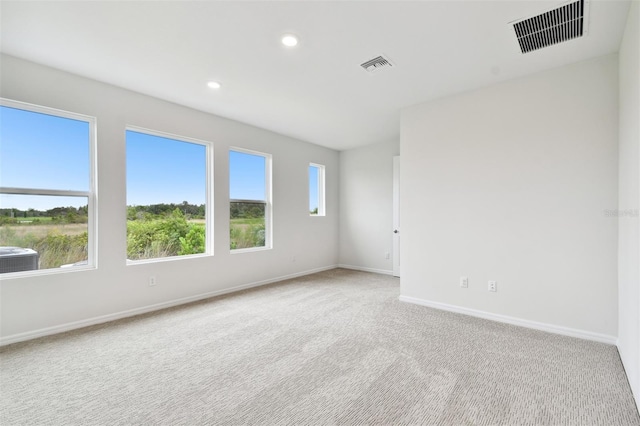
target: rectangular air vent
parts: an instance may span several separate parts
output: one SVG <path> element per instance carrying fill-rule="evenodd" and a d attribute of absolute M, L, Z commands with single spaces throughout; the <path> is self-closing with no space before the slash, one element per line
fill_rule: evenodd
<path fill-rule="evenodd" d="M 383 69 L 389 68 L 394 66 L 392 62 L 387 58 L 382 55 L 365 62 L 360 65 L 366 71 L 370 73 L 375 73 Z"/>
<path fill-rule="evenodd" d="M 522 54 L 527 53 L 559 43 L 583 36 L 586 32 L 587 17 L 586 12 L 586 6 L 589 0 L 578 0 L 536 16 L 521 20 L 512 23 Z"/>

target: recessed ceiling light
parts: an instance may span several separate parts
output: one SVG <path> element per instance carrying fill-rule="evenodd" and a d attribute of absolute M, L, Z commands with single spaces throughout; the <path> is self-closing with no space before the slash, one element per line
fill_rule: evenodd
<path fill-rule="evenodd" d="M 282 36 L 281 40 L 282 44 L 288 47 L 293 47 L 297 45 L 298 44 L 298 40 L 296 36 L 291 34 L 286 34 Z"/>
<path fill-rule="evenodd" d="M 208 87 L 212 89 L 219 89 L 221 86 L 222 85 L 218 82 L 214 81 L 209 81 L 207 84 Z"/>

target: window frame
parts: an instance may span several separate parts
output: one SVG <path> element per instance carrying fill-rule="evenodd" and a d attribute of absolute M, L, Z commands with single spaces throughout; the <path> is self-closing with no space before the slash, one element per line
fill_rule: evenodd
<path fill-rule="evenodd" d="M 317 168 L 318 172 L 317 178 L 318 188 L 317 186 L 318 201 L 318 214 L 313 214 L 309 212 L 310 217 L 326 217 L 326 200 L 325 195 L 326 185 L 325 180 L 326 170 L 326 166 L 318 163 L 310 162 L 307 171 L 308 184 L 307 186 L 310 190 L 310 168 L 313 167 Z M 311 194 L 309 190 L 309 197 L 308 201 L 311 202 Z"/>
<path fill-rule="evenodd" d="M 67 119 L 84 122 L 89 125 L 88 139 L 89 149 L 89 187 L 87 191 L 50 189 L 42 188 L 0 187 L 0 194 L 82 197 L 87 197 L 87 264 L 75 266 L 71 268 L 53 268 L 4 273 L 0 275 L 3 280 L 8 278 L 75 272 L 85 270 L 98 269 L 98 258 L 97 254 L 98 240 L 97 223 L 98 219 L 97 152 L 97 121 L 96 117 L 49 107 L 18 101 L 0 97 L 0 106 Z"/>
<path fill-rule="evenodd" d="M 236 249 L 229 248 L 231 254 L 236 254 L 267 250 L 273 249 L 273 228 L 272 211 L 273 207 L 272 202 L 272 154 L 262 152 L 233 146 L 230 146 L 227 158 L 228 164 L 229 188 L 228 202 L 229 210 L 232 202 L 240 202 L 261 204 L 265 205 L 265 246 Z M 232 199 L 230 193 L 230 182 L 231 166 L 229 160 L 231 151 L 246 154 L 264 157 L 265 161 L 265 200 L 254 200 Z M 229 216 L 229 228 L 230 230 L 231 219 Z"/>
<path fill-rule="evenodd" d="M 151 136 L 174 140 L 178 142 L 191 143 L 205 146 L 205 181 L 205 252 L 203 253 L 155 258 L 134 260 L 126 259 L 127 266 L 179 260 L 200 257 L 214 256 L 214 198 L 213 194 L 214 184 L 213 180 L 214 172 L 214 144 L 208 141 L 179 135 L 132 125 L 126 125 L 124 133 L 125 147 L 125 222 L 127 222 L 126 217 L 126 196 L 127 188 L 126 165 L 126 135 L 128 131 L 145 134 Z"/>

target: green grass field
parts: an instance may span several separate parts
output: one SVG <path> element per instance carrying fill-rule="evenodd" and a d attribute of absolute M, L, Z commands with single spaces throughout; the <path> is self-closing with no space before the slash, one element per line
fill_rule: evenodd
<path fill-rule="evenodd" d="M 21 225 L 29 225 L 33 224 L 33 225 L 50 223 L 53 219 L 50 217 L 17 217 L 19 218 L 15 218 L 16 222 Z"/>
<path fill-rule="evenodd" d="M 246 248 L 261 247 L 265 245 L 265 223 L 264 218 L 235 218 L 230 220 L 230 249 L 241 249 Z"/>
<path fill-rule="evenodd" d="M 64 264 L 71 264 L 87 259 L 87 224 L 57 224 L 37 222 L 35 223 L 22 223 L 0 226 L 0 246 L 31 248 L 39 253 L 40 269 L 56 268 Z"/>
<path fill-rule="evenodd" d="M 239 225 L 264 225 L 264 218 L 234 218 L 236 219 L 231 219 L 230 222 L 232 227 Z"/>
<path fill-rule="evenodd" d="M 86 260 L 88 227 L 86 223 L 72 223 L 68 224 L 52 223 L 51 218 L 43 217 L 28 217 L 19 219 L 18 223 L 0 225 L 0 246 L 11 246 L 34 249 L 40 253 L 40 269 L 56 268 L 64 264 L 68 264 Z M 180 245 L 180 241 L 174 241 L 166 247 L 154 247 L 162 240 L 167 239 L 167 230 L 163 228 L 165 222 L 161 220 L 139 222 L 131 220 L 128 226 L 128 257 L 134 259 L 159 257 L 180 254 L 175 252 Z M 264 218 L 236 218 L 230 220 L 230 249 L 239 249 L 265 246 L 265 223 Z M 190 254 L 203 252 L 204 236 L 204 230 L 201 236 L 193 235 L 182 235 L 187 241 L 181 241 L 183 245 L 189 243 L 196 246 L 188 251 L 183 247 L 183 254 Z M 137 254 L 131 252 L 131 245 L 136 242 L 140 243 L 141 234 L 132 239 L 133 233 L 138 229 L 147 230 L 144 225 L 150 226 L 157 221 L 156 227 L 150 228 L 151 234 L 144 236 L 143 248 L 138 247 Z M 195 226 L 204 229 L 205 221 L 201 219 L 191 220 L 182 219 L 185 232 Z M 173 231 L 168 233 L 173 236 Z M 168 250 L 169 245 L 172 250 Z"/>

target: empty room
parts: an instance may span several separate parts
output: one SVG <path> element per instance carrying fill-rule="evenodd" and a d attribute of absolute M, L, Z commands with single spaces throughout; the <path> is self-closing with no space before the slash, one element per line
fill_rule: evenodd
<path fill-rule="evenodd" d="M 540 1 L 10 1 L 0 0 L 0 425 L 640 425 L 640 2 L 608 0 Z"/>

